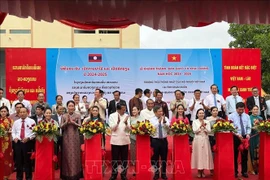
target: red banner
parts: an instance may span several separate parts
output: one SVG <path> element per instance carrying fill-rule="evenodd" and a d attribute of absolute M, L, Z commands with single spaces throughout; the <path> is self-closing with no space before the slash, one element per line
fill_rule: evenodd
<path fill-rule="evenodd" d="M 261 132 L 260 134 L 260 138 L 259 155 L 259 179 L 261 180 L 265 180 L 269 179 L 270 175 L 270 162 L 269 164 L 270 158 L 270 154 L 269 156 L 270 148 L 270 135 L 264 132 Z"/>
<path fill-rule="evenodd" d="M 46 93 L 46 49 L 33 49 L 27 48 L 21 49 L 15 48 L 17 49 L 6 49 L 6 84 L 7 90 L 6 95 L 9 100 L 14 101 L 16 98 L 17 100 L 16 93 L 19 89 L 24 90 L 25 94 L 26 94 L 25 99 L 30 100 L 33 105 L 37 100 L 37 93 L 41 92 Z"/>
<path fill-rule="evenodd" d="M 85 180 L 101 180 L 102 178 L 102 160 L 101 141 L 101 134 L 96 134 L 90 139 L 85 140 Z"/>
<path fill-rule="evenodd" d="M 261 90 L 261 72 L 260 49 L 222 49 L 222 63 L 223 91 L 222 93 L 225 98 L 230 94 L 230 87 L 235 86 L 239 87 L 239 94 L 244 100 L 251 95 L 252 87 L 256 87 Z"/>
<path fill-rule="evenodd" d="M 151 159 L 150 155 L 151 155 L 150 141 L 150 137 L 146 135 L 145 136 L 139 135 L 137 135 L 136 138 L 136 160 L 137 158 L 136 165 L 136 179 L 138 180 L 147 179 L 151 179 L 152 176 L 151 171 L 148 170 L 151 168 L 150 158 Z"/>
<path fill-rule="evenodd" d="M 174 165 L 173 170 L 174 178 L 175 180 L 179 179 L 184 180 L 188 180 L 192 179 L 191 168 L 191 155 L 189 143 L 189 139 L 188 135 L 184 135 L 182 136 L 174 136 L 173 139 L 173 159 Z"/>
<path fill-rule="evenodd" d="M 231 133 L 217 133 L 216 136 L 216 148 L 214 162 L 214 179 L 217 180 L 224 180 L 235 179 L 234 176 L 234 158 L 233 139 L 233 134 Z"/>
<path fill-rule="evenodd" d="M 36 141 L 36 145 L 35 162 L 35 172 L 34 179 L 37 180 L 53 180 L 55 179 L 54 166 L 53 158 L 54 154 L 54 140 L 50 141 L 45 137 L 43 137 L 43 141 L 41 143 L 38 141 Z"/>

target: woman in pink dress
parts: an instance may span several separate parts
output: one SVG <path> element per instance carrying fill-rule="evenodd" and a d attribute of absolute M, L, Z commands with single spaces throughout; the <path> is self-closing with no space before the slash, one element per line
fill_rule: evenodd
<path fill-rule="evenodd" d="M 188 119 L 185 115 L 185 109 L 183 105 L 181 104 L 180 103 L 177 107 L 177 111 L 176 116 L 171 119 L 171 125 L 175 122 L 182 120 L 185 124 L 189 124 L 189 120 Z"/>
<path fill-rule="evenodd" d="M 193 123 L 192 125 L 193 131 L 195 135 L 193 142 L 192 149 L 192 156 L 191 161 L 192 169 L 198 169 L 198 175 L 196 175 L 200 178 L 205 177 L 204 171 L 205 169 L 209 170 L 213 170 L 213 161 L 211 149 L 209 140 L 208 135 L 211 131 L 210 122 L 204 119 L 205 115 L 204 110 L 200 108 L 197 112 L 197 118 Z"/>

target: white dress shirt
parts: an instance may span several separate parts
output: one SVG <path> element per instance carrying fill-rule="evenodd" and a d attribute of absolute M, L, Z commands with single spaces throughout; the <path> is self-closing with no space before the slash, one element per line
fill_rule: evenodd
<path fill-rule="evenodd" d="M 80 103 L 77 105 L 75 105 L 75 113 L 80 115 L 82 120 L 83 118 L 84 120 L 87 111 L 84 103 Z M 80 107 L 80 111 L 79 109 Z"/>
<path fill-rule="evenodd" d="M 254 95 L 254 99 L 255 105 L 259 106 L 258 107 L 258 115 L 262 114 L 261 113 L 260 107 L 260 103 L 259 96 L 255 97 Z"/>
<path fill-rule="evenodd" d="M 206 97 L 204 101 L 204 104 L 210 108 L 215 106 L 214 98 L 214 94 L 210 94 L 207 96 Z M 219 112 L 220 110 L 221 112 L 221 106 L 226 104 L 226 102 L 223 97 L 224 96 L 218 95 L 220 94 L 215 94 L 216 98 L 216 104 Z"/>
<path fill-rule="evenodd" d="M 30 101 L 23 99 L 23 101 L 21 102 L 18 100 L 13 101 L 11 111 L 11 113 L 16 113 L 15 106 L 16 104 L 20 102 L 21 103 L 25 106 L 25 109 L 26 107 L 29 112 L 29 115 L 31 115 L 31 112 L 32 106 L 30 102 Z"/>
<path fill-rule="evenodd" d="M 62 117 L 62 115 L 57 114 L 58 120 L 58 124 L 61 125 Z M 60 127 L 60 135 L 62 135 L 62 129 Z"/>
<path fill-rule="evenodd" d="M 231 95 L 227 97 L 226 100 L 226 114 L 228 115 L 234 112 L 236 112 L 236 103 L 241 102 L 243 102 L 243 98 L 241 96 L 237 95 L 235 96 Z"/>
<path fill-rule="evenodd" d="M 7 107 L 9 111 L 11 111 L 11 107 L 10 102 L 9 100 L 3 97 L 0 99 L 0 107 L 4 106 L 3 105 Z"/>
<path fill-rule="evenodd" d="M 191 100 L 184 98 L 185 103 L 186 101 L 186 106 L 187 110 L 185 111 L 185 115 L 187 115 L 191 114 L 191 112 L 189 108 L 189 104 L 191 103 Z"/>
<path fill-rule="evenodd" d="M 196 114 L 198 109 L 203 109 L 202 100 L 196 100 L 194 107 L 194 108 L 192 111 L 190 109 L 193 105 L 194 101 L 194 99 L 192 99 L 189 104 L 189 110 L 191 111 L 191 118 L 190 120 L 192 121 L 196 120 Z"/>
<path fill-rule="evenodd" d="M 267 112 L 266 110 L 267 114 L 268 115 L 270 116 L 270 100 L 267 100 L 266 102 L 267 108 Z"/>
<path fill-rule="evenodd" d="M 32 139 L 36 136 L 35 135 L 32 131 L 33 126 L 37 125 L 36 124 L 34 120 L 30 118 L 27 117 L 24 122 L 25 136 L 25 138 L 29 138 Z M 22 121 L 21 117 L 20 119 L 16 120 L 13 125 L 12 128 L 12 138 L 13 140 L 17 138 L 19 140 L 23 140 L 20 137 L 21 133 Z"/>
<path fill-rule="evenodd" d="M 99 112 L 101 119 L 106 120 L 106 115 L 105 117 L 107 107 L 107 103 L 106 99 L 102 98 L 101 98 L 97 101 L 99 102 L 95 102 L 95 100 L 92 100 L 90 104 L 89 108 L 93 108 L 91 107 L 95 106 L 99 107 Z"/>
<path fill-rule="evenodd" d="M 125 119 L 128 115 L 126 113 L 121 116 L 118 112 L 114 112 L 116 113 L 112 113 L 109 117 L 109 125 L 112 130 L 111 135 L 111 137 L 110 144 L 115 145 L 121 146 L 130 144 L 130 133 L 127 131 L 126 131 L 130 126 L 130 121 L 126 121 L 128 122 L 127 126 L 124 122 Z M 120 117 L 120 123 L 117 125 L 118 120 Z"/>
<path fill-rule="evenodd" d="M 150 110 L 146 108 L 147 109 L 142 110 L 140 113 L 140 115 L 144 122 L 144 120 L 149 120 L 153 118 L 154 116 L 155 118 L 155 115 L 152 108 L 151 112 Z"/>
<path fill-rule="evenodd" d="M 147 97 L 148 96 L 143 96 L 141 99 L 143 103 L 143 107 L 144 109 L 148 106 L 146 106 L 146 101 L 151 98 Z"/>
<path fill-rule="evenodd" d="M 162 128 L 162 137 L 165 138 L 167 137 L 168 132 L 168 128 L 170 124 L 170 122 L 168 118 L 166 116 L 165 119 L 166 123 L 162 123 L 164 122 L 164 118 L 161 122 Z M 150 123 L 156 128 L 156 132 L 155 135 L 151 136 L 154 138 L 159 138 L 159 124 L 160 124 L 158 119 L 155 115 L 151 120 L 150 118 Z"/>

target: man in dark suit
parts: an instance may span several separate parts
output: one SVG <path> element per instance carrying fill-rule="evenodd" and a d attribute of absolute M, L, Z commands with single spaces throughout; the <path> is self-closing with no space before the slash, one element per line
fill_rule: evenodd
<path fill-rule="evenodd" d="M 256 105 L 259 107 L 259 114 L 264 120 L 266 119 L 265 116 L 265 111 L 267 108 L 266 102 L 264 97 L 259 96 L 259 89 L 257 87 L 253 87 L 252 90 L 252 96 L 248 97 L 246 102 L 248 110 L 249 110 L 249 115 L 253 114 L 252 113 L 251 111 L 255 104 Z"/>
<path fill-rule="evenodd" d="M 37 125 L 38 123 L 38 122 L 44 119 L 44 110 L 45 110 L 44 106 L 40 105 L 37 105 L 35 111 L 35 115 L 31 116 L 30 118 L 34 120 L 36 123 Z"/>
<path fill-rule="evenodd" d="M 126 102 L 127 101 L 125 101 L 121 99 L 120 100 L 120 95 L 121 95 L 120 91 L 115 91 L 113 92 L 114 98 L 114 100 L 112 100 L 109 102 L 108 111 L 108 116 L 113 113 L 116 112 L 116 105 L 119 103 L 125 104 L 126 108 L 126 112 L 128 113 Z"/>
<path fill-rule="evenodd" d="M 57 105 L 56 108 L 56 114 L 52 115 L 52 119 L 56 121 L 59 125 L 60 128 L 61 124 L 62 117 L 65 111 L 65 108 L 61 105 Z M 60 149 L 61 149 L 62 145 L 62 131 L 59 127 L 59 133 L 60 135 L 58 137 L 56 151 L 55 150 L 56 154 L 58 154 Z"/>

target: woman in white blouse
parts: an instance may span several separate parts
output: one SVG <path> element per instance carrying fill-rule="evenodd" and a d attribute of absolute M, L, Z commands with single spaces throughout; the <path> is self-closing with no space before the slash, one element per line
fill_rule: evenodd
<path fill-rule="evenodd" d="M 198 169 L 198 175 L 196 175 L 200 178 L 205 177 L 204 170 L 205 169 L 209 170 L 213 170 L 213 160 L 208 135 L 211 131 L 210 123 L 206 120 L 204 119 L 205 115 L 204 110 L 200 108 L 197 112 L 197 118 L 193 123 L 192 125 L 195 136 L 193 141 L 192 150 L 192 157 L 191 159 L 192 169 Z"/>

